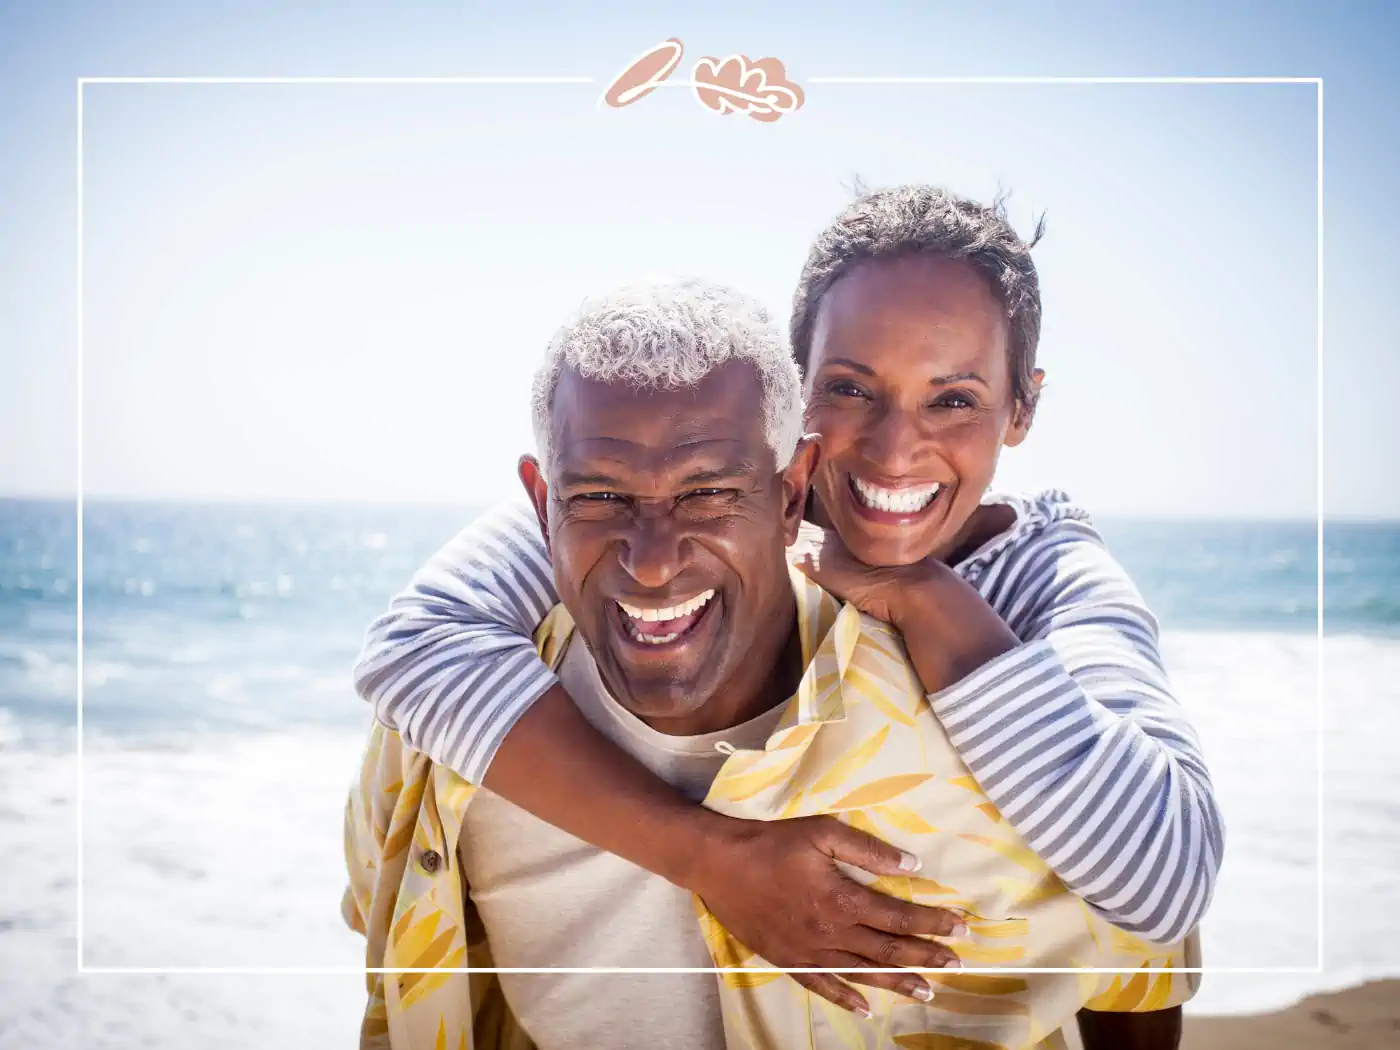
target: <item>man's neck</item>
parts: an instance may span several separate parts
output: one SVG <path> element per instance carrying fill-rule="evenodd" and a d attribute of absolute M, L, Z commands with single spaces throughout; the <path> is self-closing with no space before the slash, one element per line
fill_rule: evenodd
<path fill-rule="evenodd" d="M 756 645 L 735 674 L 718 688 L 710 701 L 697 711 L 675 719 L 643 719 L 651 728 L 671 736 L 696 736 L 724 731 L 751 720 L 788 700 L 796 691 L 804 671 L 795 597 L 789 595 L 783 608 L 775 613 L 775 620 L 787 620 L 787 630 L 773 633 L 774 642 Z"/>

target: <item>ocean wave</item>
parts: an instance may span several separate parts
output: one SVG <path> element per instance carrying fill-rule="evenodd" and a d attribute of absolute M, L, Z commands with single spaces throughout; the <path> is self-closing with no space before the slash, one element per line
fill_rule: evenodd
<path fill-rule="evenodd" d="M 85 962 L 97 966 L 358 966 L 364 945 L 342 925 L 335 909 L 344 881 L 340 834 L 344 801 L 361 753 L 369 712 L 349 693 L 341 703 L 358 717 L 356 728 L 230 732 L 205 728 L 137 739 L 90 730 L 85 741 Z M 1394 881 L 1396 820 L 1367 803 L 1400 796 L 1390 743 L 1400 725 L 1400 640 L 1359 635 L 1325 640 L 1328 815 L 1324 855 L 1317 852 L 1317 639 L 1299 634 L 1168 632 L 1163 646 L 1174 680 L 1199 727 L 1228 823 L 1227 855 L 1220 888 L 1203 930 L 1205 966 L 1312 967 L 1321 923 L 1310 911 L 1325 861 L 1328 967 L 1350 966 L 1357 977 L 1400 971 L 1400 886 Z M 126 996 L 76 994 L 71 977 L 72 944 L 62 940 L 72 928 L 74 795 L 77 779 L 69 734 L 62 750 L 44 750 L 10 714 L 0 720 L 0 796 L 6 800 L 6 915 L 14 924 L 0 940 L 0 1032 L 32 1031 L 36 1018 L 67 1032 L 68 1014 L 82 1014 L 89 1030 L 125 1018 L 134 1041 L 146 1046 L 219 1045 L 205 1037 L 211 1016 L 241 1045 L 278 1046 L 288 1031 L 316 1046 L 351 1039 L 363 1002 L 362 980 L 217 979 L 190 990 L 177 979 L 148 985 L 131 978 Z M 1193 1012 L 1271 1008 L 1317 987 L 1324 978 L 1207 974 Z M 201 1016 L 185 1019 L 164 1013 L 182 994 Z M 157 1006 L 121 1013 L 132 994 Z"/>

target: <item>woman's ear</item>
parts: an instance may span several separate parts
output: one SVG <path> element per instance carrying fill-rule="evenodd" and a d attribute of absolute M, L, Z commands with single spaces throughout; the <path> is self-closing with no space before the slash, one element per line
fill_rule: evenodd
<path fill-rule="evenodd" d="M 1025 401 L 1018 398 L 1013 408 L 1012 422 L 1002 443 L 1007 447 L 1016 447 L 1024 441 L 1031 429 L 1045 374 L 1041 368 L 1033 369 L 1031 380 L 1031 388 Z"/>

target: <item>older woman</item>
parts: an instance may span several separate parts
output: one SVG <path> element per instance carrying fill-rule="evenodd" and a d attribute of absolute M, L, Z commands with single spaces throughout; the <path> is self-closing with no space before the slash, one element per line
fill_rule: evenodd
<path fill-rule="evenodd" d="M 1156 620 L 1079 508 L 1057 491 L 1031 496 L 988 496 L 1000 449 L 1026 439 L 1043 375 L 1034 365 L 1040 318 L 1038 281 L 1029 251 L 998 206 L 985 207 L 930 187 L 911 186 L 869 194 L 851 206 L 816 240 L 796 292 L 791 344 L 806 374 L 807 426 L 824 437 L 809 517 L 820 531 L 797 553 L 802 566 L 831 591 L 900 629 L 930 701 L 969 770 L 1002 814 L 1070 889 L 1111 922 L 1150 941 L 1173 942 L 1195 927 L 1211 898 L 1222 852 L 1222 825 L 1196 737 L 1172 694 L 1158 654 Z M 932 929 L 919 908 L 860 888 L 837 869 L 836 859 L 880 873 L 899 872 L 899 852 L 830 818 L 762 823 L 729 820 L 680 796 L 594 733 L 536 655 L 529 636 L 556 599 L 538 525 L 523 504 L 488 513 L 439 553 L 372 627 L 356 673 L 357 689 L 410 745 L 548 821 L 696 892 L 736 937 L 775 966 L 818 968 L 854 954 L 875 966 L 886 962 L 847 948 L 876 928 L 891 946 Z M 867 1006 L 856 990 L 826 974 L 793 975 L 818 993 L 857 1011 Z M 852 980 L 925 997 L 921 978 L 899 973 L 852 975 Z"/>

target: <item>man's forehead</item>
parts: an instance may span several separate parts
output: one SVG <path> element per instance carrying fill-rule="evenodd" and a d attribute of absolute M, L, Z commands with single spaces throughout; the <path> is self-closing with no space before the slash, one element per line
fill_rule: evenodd
<path fill-rule="evenodd" d="M 667 445 L 654 445 L 617 438 L 601 437 L 572 442 L 561 448 L 555 464 L 557 480 L 562 484 L 623 480 L 641 473 L 658 481 L 669 480 L 697 483 L 758 474 L 765 470 L 772 473 L 771 456 L 765 448 L 756 450 L 747 443 L 731 438 L 704 438 Z"/>
<path fill-rule="evenodd" d="M 735 474 L 762 468 L 772 457 L 763 431 L 762 392 L 755 370 L 719 368 L 695 385 L 680 389 L 639 388 L 629 382 L 586 378 L 572 370 L 563 371 L 554 398 L 554 458 L 561 472 L 608 474 L 609 469 L 726 470 Z"/>
<path fill-rule="evenodd" d="M 564 369 L 556 388 L 553 406 L 553 426 L 561 452 L 567 445 L 614 445 L 673 450 L 686 455 L 725 455 L 724 448 L 764 445 L 762 390 L 756 371 L 745 362 L 732 362 L 715 370 L 693 386 L 676 389 L 643 387 L 626 380 L 603 380 L 585 377 L 572 368 Z"/>

